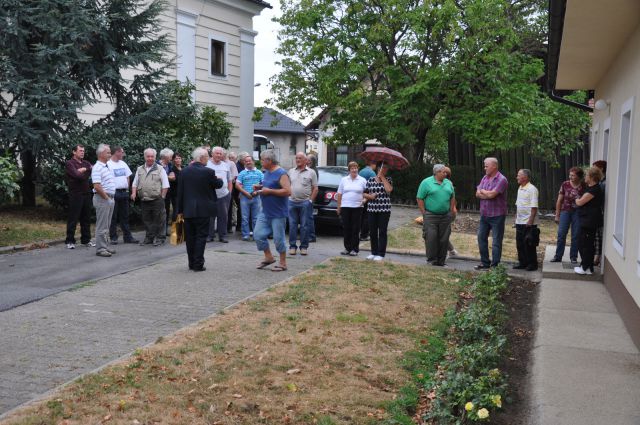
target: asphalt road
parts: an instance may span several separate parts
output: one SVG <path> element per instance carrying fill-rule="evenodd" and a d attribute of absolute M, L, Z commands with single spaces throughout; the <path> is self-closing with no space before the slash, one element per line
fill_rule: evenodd
<path fill-rule="evenodd" d="M 184 245 L 177 247 L 168 244 L 158 247 L 146 246 L 142 247 L 135 244 L 120 244 L 112 247 L 117 250 L 117 254 L 110 258 L 100 258 L 95 256 L 95 248 L 87 248 L 79 246 L 74 250 L 67 250 L 64 244 L 54 245 L 44 249 L 38 249 L 10 254 L 0 255 L 0 312 L 25 304 L 42 299 L 46 297 L 75 287 L 91 281 L 103 279 L 157 263 L 172 257 L 185 254 Z M 250 253 L 256 251 L 255 244 L 240 241 L 239 233 L 229 235 L 230 244 L 214 242 L 208 244 L 206 249 L 223 250 L 245 250 Z M 416 213 L 415 208 L 399 208 L 394 208 L 390 224 L 390 228 L 403 224 Z M 333 232 L 325 235 L 321 231 L 319 236 L 321 240 L 339 241 L 340 237 Z M 137 232 L 136 237 L 142 241 L 143 234 Z"/>

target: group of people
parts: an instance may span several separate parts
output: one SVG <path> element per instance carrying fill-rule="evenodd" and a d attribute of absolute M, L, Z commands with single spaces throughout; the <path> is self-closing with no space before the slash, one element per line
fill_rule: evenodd
<path fill-rule="evenodd" d="M 69 213 L 67 227 L 66 245 L 69 250 L 76 248 L 75 231 L 79 221 L 81 230 L 81 243 L 88 247 L 96 247 L 96 256 L 109 257 L 117 253 L 113 246 L 118 244 L 118 224 L 121 229 L 124 243 L 159 246 L 164 244 L 169 233 L 168 223 L 176 220 L 180 213 L 185 220 L 185 233 L 190 270 L 204 270 L 204 246 L 217 235 L 220 242 L 227 243 L 227 234 L 232 231 L 234 211 L 237 211 L 236 229 L 241 231 L 243 241 L 255 240 L 259 249 L 265 252 L 265 260 L 259 264 L 260 269 L 276 262 L 268 247 L 268 238 L 273 237 L 281 262 L 271 269 L 275 271 L 286 270 L 286 246 L 284 235 L 287 219 L 289 223 L 289 255 L 307 255 L 309 243 L 316 240 L 312 206 L 318 190 L 314 156 L 299 152 L 296 156 L 296 166 L 287 172 L 280 167 L 273 150 L 261 153 L 262 171 L 257 170 L 252 156 L 245 152 L 237 156 L 232 152 L 228 154 L 222 147 L 201 147 L 193 151 L 190 166 L 182 168 L 182 155 L 167 148 L 162 150 L 157 161 L 155 149 L 147 148 L 144 152 L 144 164 L 137 168 L 134 174 L 124 160 L 125 153 L 123 147 L 115 146 L 112 153 L 110 146 L 101 143 L 96 150 L 97 160 L 93 165 L 84 159 L 85 149 L 81 144 L 72 149 L 73 156 L 66 164 L 66 179 L 69 189 Z M 130 201 L 140 201 L 142 221 L 145 227 L 145 239 L 141 242 L 133 237 L 129 225 L 129 213 Z M 95 243 L 91 241 L 90 227 L 91 203 L 96 211 Z"/>
<path fill-rule="evenodd" d="M 185 221 L 185 234 L 190 270 L 204 270 L 204 246 L 217 235 L 220 242 L 227 243 L 227 234 L 232 231 L 234 209 L 239 213 L 236 224 L 245 242 L 253 239 L 264 256 L 257 269 L 262 269 L 277 262 L 267 239 L 273 238 L 279 262 L 270 268 L 274 271 L 287 270 L 286 255 L 307 255 L 310 241 L 315 241 L 313 204 L 318 192 L 318 177 L 313 156 L 298 151 L 295 158 L 295 167 L 287 171 L 280 167 L 274 152 L 270 150 L 261 153 L 262 170 L 258 170 L 252 157 L 246 152 L 228 155 L 222 147 L 201 147 L 193 151 L 190 166 L 182 168 L 182 155 L 163 148 L 157 161 L 155 149 L 147 148 L 144 152 L 144 163 L 133 173 L 125 161 L 125 149 L 102 144 L 96 149 L 97 161 L 93 165 L 84 159 L 85 149 L 81 144 L 73 147 L 73 156 L 66 164 L 66 177 L 69 189 L 69 212 L 66 241 L 67 248 L 74 250 L 76 225 L 80 222 L 82 245 L 96 248 L 96 256 L 109 257 L 116 253 L 112 246 L 118 243 L 117 226 L 121 228 L 124 243 L 159 246 L 165 243 L 169 228 L 168 224 L 182 214 Z M 571 228 L 570 259 L 576 273 L 591 274 L 599 263 L 601 252 L 606 161 L 597 161 L 586 172 L 576 166 L 569 170 L 569 180 L 562 183 L 558 195 L 555 218 L 558 227 L 556 252 L 552 262 L 562 261 L 568 232 Z M 347 175 L 341 179 L 337 192 L 337 212 L 343 224 L 344 249 L 341 255 L 358 256 L 360 240 L 371 239 L 371 252 L 367 260 L 380 261 L 385 258 L 393 187 L 388 164 L 371 162 L 360 171 L 357 162 L 349 162 Z M 455 192 L 449 168 L 442 164 L 435 164 L 432 175 L 420 183 L 416 198 L 422 217 L 427 261 L 436 266 L 445 266 L 448 255 L 456 253 L 450 241 L 451 227 L 457 215 Z M 480 221 L 477 236 L 480 258 L 475 270 L 485 270 L 500 264 L 507 211 L 507 178 L 500 172 L 497 158 L 485 158 L 484 163 L 485 174 L 476 189 L 476 196 L 480 201 Z M 518 262 L 513 268 L 532 271 L 538 268 L 536 247 L 539 243 L 538 214 L 538 190 L 531 182 L 531 170 L 521 169 L 517 174 L 518 190 L 515 221 Z M 133 237 L 129 225 L 129 201 L 140 201 L 145 237 L 141 243 Z M 96 213 L 95 243 L 90 240 L 90 219 L 92 203 Z M 289 225 L 289 242 L 284 238 L 287 221 Z M 492 237 L 491 257 L 488 242 L 489 233 Z M 578 252 L 582 261 L 578 266 Z"/>
<path fill-rule="evenodd" d="M 592 274 L 600 258 L 603 218 L 605 161 L 597 161 L 585 172 L 576 166 L 569 170 L 569 180 L 562 183 L 558 196 L 555 218 L 558 227 L 556 252 L 552 262 L 561 262 L 564 254 L 567 233 L 570 227 L 572 234 L 570 258 L 577 274 Z M 447 256 L 453 249 L 449 239 L 451 232 L 451 225 L 457 214 L 454 188 L 450 180 L 450 171 L 442 163 L 433 167 L 433 176 L 424 179 L 418 189 L 417 202 L 423 217 L 423 236 L 425 241 L 427 261 L 436 266 L 444 266 Z M 481 263 L 475 266 L 475 270 L 486 270 L 498 265 L 501 261 L 502 247 L 507 211 L 507 198 L 508 180 L 499 170 L 499 164 L 497 158 L 485 158 L 484 163 L 485 175 L 476 188 L 476 196 L 480 201 L 480 220 L 477 237 Z M 518 262 L 513 269 L 538 270 L 537 247 L 539 243 L 538 190 L 531 182 L 531 170 L 521 168 L 516 175 L 518 186 L 515 221 Z M 491 232 L 492 238 L 491 257 L 489 253 L 488 237 Z M 581 263 L 576 262 L 580 252 Z"/>
<path fill-rule="evenodd" d="M 593 163 L 591 167 L 584 171 L 580 168 L 574 167 L 569 170 L 569 179 L 561 184 L 556 205 L 555 220 L 558 225 L 556 251 L 552 262 L 561 262 L 565 252 L 566 238 L 570 228 L 571 232 L 570 262 L 575 266 L 574 271 L 579 274 L 592 274 L 595 266 L 600 266 L 602 246 L 604 215 L 604 200 L 606 184 L 606 161 L 601 160 Z M 578 266 L 578 253 L 581 261 Z"/>

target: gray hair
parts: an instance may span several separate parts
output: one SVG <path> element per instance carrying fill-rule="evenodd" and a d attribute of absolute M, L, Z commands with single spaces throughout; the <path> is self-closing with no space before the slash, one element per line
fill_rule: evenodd
<path fill-rule="evenodd" d="M 273 149 L 268 149 L 262 152 L 261 151 L 260 157 L 262 160 L 266 159 L 270 160 L 273 164 L 278 164 L 278 161 L 276 157 L 275 153 Z"/>
<path fill-rule="evenodd" d="M 228 153 L 228 158 L 231 159 L 232 157 L 236 159 L 237 161 L 238 157 L 238 154 L 237 156 L 236 152 L 232 151 Z"/>
<path fill-rule="evenodd" d="M 215 146 L 211 148 L 211 153 L 213 154 L 215 152 L 220 151 L 224 156 L 225 152 L 224 148 L 223 148 L 219 146 Z"/>
<path fill-rule="evenodd" d="M 247 156 L 251 156 L 250 155 L 248 152 L 244 151 L 239 153 L 238 158 L 242 163 Z"/>
<path fill-rule="evenodd" d="M 521 172 L 526 176 L 528 180 L 531 180 L 531 170 L 527 169 L 521 169 L 520 172 Z"/>
<path fill-rule="evenodd" d="M 445 168 L 445 165 L 443 164 L 435 164 L 433 167 L 433 173 L 434 175 Z"/>
<path fill-rule="evenodd" d="M 494 163 L 497 167 L 499 164 L 499 162 L 497 158 L 493 157 L 486 157 L 483 162 L 487 162 L 488 161 Z"/>
<path fill-rule="evenodd" d="M 98 156 L 102 154 L 105 150 L 110 148 L 111 147 L 107 144 L 101 144 L 103 143 L 99 144 L 96 150 L 96 155 Z"/>
<path fill-rule="evenodd" d="M 160 151 L 160 156 L 161 160 L 163 158 L 171 159 L 173 157 L 174 153 L 171 149 L 167 148 L 165 148 Z"/>
<path fill-rule="evenodd" d="M 145 149 L 143 154 L 146 156 L 146 154 L 150 152 L 151 153 L 153 153 L 154 157 L 157 155 L 157 151 L 155 149 L 151 148 L 147 148 Z"/>
<path fill-rule="evenodd" d="M 202 157 L 209 157 L 209 155 L 206 149 L 202 147 L 197 147 L 192 153 L 192 159 L 199 162 Z"/>

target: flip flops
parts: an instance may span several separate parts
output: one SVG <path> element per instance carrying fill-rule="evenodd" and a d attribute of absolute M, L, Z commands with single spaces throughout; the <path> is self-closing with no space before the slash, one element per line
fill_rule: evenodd
<path fill-rule="evenodd" d="M 275 272 L 279 272 L 286 271 L 287 269 L 287 267 L 284 267 L 280 265 L 277 265 L 273 267 L 272 266 L 271 271 Z"/>
<path fill-rule="evenodd" d="M 268 266 L 276 262 L 275 258 L 274 260 L 270 261 L 263 261 L 255 268 L 259 269 L 263 269 Z"/>

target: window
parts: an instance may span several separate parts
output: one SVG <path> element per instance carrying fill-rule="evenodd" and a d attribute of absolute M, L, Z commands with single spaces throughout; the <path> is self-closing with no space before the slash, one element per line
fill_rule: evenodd
<path fill-rule="evenodd" d="M 210 36 L 210 75 L 220 77 L 226 77 L 226 63 L 227 55 L 226 48 L 227 44 L 225 40 L 219 37 Z"/>
<path fill-rule="evenodd" d="M 620 255 L 624 257 L 625 235 L 625 224 L 627 205 L 628 179 L 629 173 L 629 162 L 631 138 L 633 105 L 634 97 L 623 104 L 622 110 L 620 130 L 620 142 L 617 172 L 617 178 L 615 190 L 616 194 L 615 211 L 614 220 L 613 245 Z"/>
<path fill-rule="evenodd" d="M 334 163 L 338 166 L 347 166 L 348 164 L 348 146 L 344 145 L 341 145 L 336 147 L 336 163 Z"/>
<path fill-rule="evenodd" d="M 188 79 L 193 84 L 195 84 L 195 37 L 196 33 L 195 28 L 197 15 L 182 11 L 177 11 L 177 18 L 177 79 L 185 84 Z M 194 90 L 192 96 L 196 95 Z"/>

